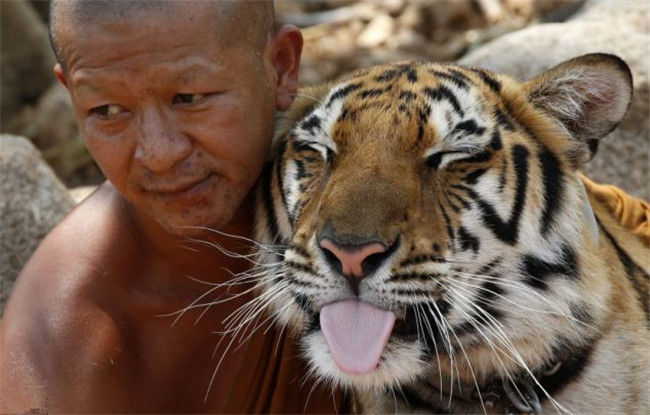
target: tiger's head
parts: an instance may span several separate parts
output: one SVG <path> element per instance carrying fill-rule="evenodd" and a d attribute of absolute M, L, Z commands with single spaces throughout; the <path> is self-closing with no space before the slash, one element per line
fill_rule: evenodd
<path fill-rule="evenodd" d="M 598 242 L 577 171 L 595 153 L 599 139 L 612 130 L 623 117 L 631 101 L 632 83 L 629 67 L 614 55 L 590 54 L 566 62 L 525 83 L 480 69 L 429 63 L 390 64 L 360 71 L 338 82 L 304 90 L 279 122 L 276 159 L 266 174 L 258 195 L 257 238 L 265 243 L 259 251 L 265 270 L 260 282 L 262 303 L 270 305 L 276 319 L 296 333 L 316 374 L 339 384 L 363 388 L 390 388 L 427 375 L 482 380 L 516 367 L 519 357 L 532 365 L 542 364 L 567 345 L 577 345 L 591 333 L 588 323 L 604 313 L 598 299 L 589 297 L 589 271 L 596 265 L 583 254 Z"/>

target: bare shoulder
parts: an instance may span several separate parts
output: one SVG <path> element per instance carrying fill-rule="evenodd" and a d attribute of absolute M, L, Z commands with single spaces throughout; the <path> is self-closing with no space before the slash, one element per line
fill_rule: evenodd
<path fill-rule="evenodd" d="M 119 217 L 118 197 L 110 186 L 103 186 L 77 208 L 45 238 L 20 275 L 10 299 L 0 327 L 0 398 L 0 412 L 24 411 L 31 408 L 56 409 L 58 397 L 76 395 L 66 393 L 65 388 L 74 379 L 85 378 L 92 383 L 92 379 L 101 379 L 97 374 L 110 365 L 111 351 L 119 349 L 122 340 L 109 306 L 101 302 L 97 293 L 111 289 L 110 264 L 112 246 L 128 246 L 130 237 Z"/>

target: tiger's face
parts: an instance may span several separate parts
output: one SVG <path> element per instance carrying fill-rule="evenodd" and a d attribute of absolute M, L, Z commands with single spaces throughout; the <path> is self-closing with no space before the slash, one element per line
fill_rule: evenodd
<path fill-rule="evenodd" d="M 435 373 L 435 378 L 483 379 L 516 365 L 501 352 L 526 344 L 536 352 L 575 339 L 583 316 L 601 312 L 584 301 L 581 276 L 591 266 L 580 259 L 579 247 L 594 242 L 583 209 L 585 202 L 576 168 L 595 151 L 595 140 L 611 130 L 625 113 L 631 92 L 629 74 L 616 58 L 592 54 L 579 62 L 571 61 L 528 83 L 519 83 L 508 77 L 466 67 L 430 64 L 399 64 L 382 66 L 359 72 L 340 82 L 304 91 L 279 127 L 278 154 L 259 195 L 258 237 L 282 247 L 275 253 L 262 250 L 259 254 L 271 265 L 260 284 L 278 320 L 297 334 L 317 375 L 338 383 L 364 389 L 391 388 Z M 567 96 L 575 103 L 607 102 L 608 112 L 600 111 L 598 120 L 559 107 Z M 567 86 L 573 82 L 579 91 L 572 95 Z M 560 82 L 565 89 L 557 93 L 554 82 Z M 576 68 L 586 76 L 574 77 Z M 593 77 L 605 73 L 598 83 Z"/>

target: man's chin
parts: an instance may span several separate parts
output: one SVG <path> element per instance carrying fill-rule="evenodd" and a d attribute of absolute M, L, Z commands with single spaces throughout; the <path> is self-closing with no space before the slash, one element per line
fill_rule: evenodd
<path fill-rule="evenodd" d="M 219 235 L 224 233 L 223 229 L 227 226 L 228 221 L 210 221 L 197 219 L 193 221 L 188 220 L 175 222 L 157 221 L 168 234 L 181 238 L 204 239 L 206 240 L 213 239 L 215 235 Z"/>

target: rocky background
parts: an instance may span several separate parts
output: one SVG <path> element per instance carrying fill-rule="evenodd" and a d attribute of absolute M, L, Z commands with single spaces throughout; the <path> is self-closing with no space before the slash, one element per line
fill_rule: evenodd
<path fill-rule="evenodd" d="M 649 173 L 650 161 L 649 102 L 650 2 L 643 0 L 364 0 L 355 1 L 333 0 L 289 1 L 276 0 L 276 12 L 280 21 L 301 26 L 305 39 L 301 77 L 304 85 L 325 81 L 359 67 L 405 59 L 461 62 L 508 73 L 522 80 L 530 79 L 543 70 L 571 57 L 590 52 L 616 53 L 629 63 L 635 78 L 635 98 L 630 112 L 619 129 L 606 138 L 594 160 L 585 169 L 596 181 L 612 183 L 639 197 L 650 199 Z M 67 91 L 55 81 L 52 69 L 55 62 L 47 37 L 47 0 L 0 0 L 0 248 L 0 315 L 16 276 L 44 235 L 81 199 L 103 180 L 103 176 L 88 154 L 78 133 Z"/>

